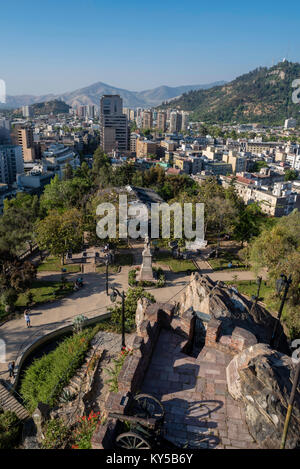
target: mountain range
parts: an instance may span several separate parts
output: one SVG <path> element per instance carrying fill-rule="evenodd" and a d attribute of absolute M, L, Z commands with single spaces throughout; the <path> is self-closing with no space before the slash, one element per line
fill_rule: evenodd
<path fill-rule="evenodd" d="M 152 89 L 141 91 L 131 91 L 124 89 L 111 86 L 102 82 L 98 82 L 87 87 L 68 92 L 61 94 L 50 94 L 41 96 L 27 95 L 7 96 L 6 103 L 1 105 L 2 108 L 6 108 L 16 109 L 22 106 L 56 100 L 62 100 L 72 107 L 80 105 L 95 105 L 99 106 L 99 101 L 102 94 L 119 94 L 123 99 L 123 103 L 124 107 L 134 108 L 139 107 L 151 107 L 160 105 L 161 103 L 177 97 L 191 90 L 205 89 L 226 83 L 224 81 L 214 82 L 216 83 L 197 85 L 187 85 L 174 87 L 162 86 Z"/>
<path fill-rule="evenodd" d="M 284 120 L 289 117 L 293 117 L 297 119 L 298 124 L 300 124 L 300 104 L 294 103 L 291 96 L 295 90 L 292 86 L 293 81 L 300 78 L 300 63 L 293 63 L 285 60 L 271 67 L 260 67 L 239 77 L 232 81 L 206 90 L 193 90 L 185 93 L 177 99 L 172 100 L 172 103 L 162 104 L 161 108 L 171 107 L 192 112 L 193 119 L 209 123 L 262 123 L 268 125 L 283 125 Z"/>

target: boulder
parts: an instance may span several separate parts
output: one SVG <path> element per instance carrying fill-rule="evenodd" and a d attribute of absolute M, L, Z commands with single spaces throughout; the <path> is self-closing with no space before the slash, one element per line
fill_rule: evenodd
<path fill-rule="evenodd" d="M 296 366 L 290 357 L 272 349 L 264 344 L 256 344 L 236 355 L 229 364 L 226 370 L 228 389 L 234 399 L 242 400 L 245 404 L 247 425 L 251 434 L 261 448 L 270 449 L 280 448 L 283 429 Z M 293 408 L 286 445 L 290 449 L 300 447 L 300 390 L 298 386 Z"/>
<path fill-rule="evenodd" d="M 182 318 L 187 311 L 192 311 L 199 314 L 206 315 L 212 319 L 216 319 L 221 321 L 220 336 L 230 336 L 236 328 L 245 329 L 254 335 L 259 343 L 269 343 L 272 333 L 275 319 L 262 305 L 258 304 L 254 307 L 252 302 L 242 295 L 238 293 L 236 289 L 227 285 L 222 282 L 214 282 L 208 276 L 197 273 L 191 275 L 190 283 L 183 293 L 179 301 L 179 313 Z M 281 338 L 278 348 L 281 352 L 288 353 L 289 350 L 286 337 L 280 325 L 278 329 L 278 334 Z"/>

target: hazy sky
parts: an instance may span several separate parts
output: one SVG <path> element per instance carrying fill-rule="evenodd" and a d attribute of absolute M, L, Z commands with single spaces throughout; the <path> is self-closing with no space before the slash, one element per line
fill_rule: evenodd
<path fill-rule="evenodd" d="M 34 94 L 59 93 L 73 90 L 100 81 L 119 87 L 134 90 L 152 88 L 164 84 L 172 86 L 187 84 L 198 84 L 221 80 L 229 80 L 258 66 L 269 66 L 285 57 L 293 61 L 300 61 L 300 1 L 283 2 L 265 0 L 246 2 L 240 1 L 162 0 L 140 1 L 130 0 L 14 0 L 0 2 L 0 78 L 5 79 L 8 94 Z"/>

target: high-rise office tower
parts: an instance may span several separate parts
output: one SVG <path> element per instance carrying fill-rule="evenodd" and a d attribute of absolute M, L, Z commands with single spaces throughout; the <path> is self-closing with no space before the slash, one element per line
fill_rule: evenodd
<path fill-rule="evenodd" d="M 166 124 L 167 116 L 165 111 L 158 111 L 157 115 L 156 124 L 156 128 L 164 132 L 165 132 L 166 128 Z"/>
<path fill-rule="evenodd" d="M 27 105 L 28 106 L 23 106 L 22 109 L 22 113 L 24 118 L 27 118 L 32 117 L 33 114 L 32 109 L 31 107 Z"/>
<path fill-rule="evenodd" d="M 184 111 L 182 111 L 182 116 L 181 131 L 186 131 L 188 126 L 189 118 L 189 113 Z"/>
<path fill-rule="evenodd" d="M 182 124 L 182 115 L 175 111 L 174 111 L 170 113 L 170 122 L 169 131 L 173 133 L 180 132 Z"/>
<path fill-rule="evenodd" d="M 77 108 L 77 115 L 81 118 L 95 118 L 96 113 L 95 106 L 93 105 L 82 105 Z"/>
<path fill-rule="evenodd" d="M 114 150 L 124 151 L 128 150 L 128 123 L 127 116 L 123 112 L 123 101 L 119 95 L 103 95 L 100 100 L 100 144 L 104 152 L 108 153 Z"/>
<path fill-rule="evenodd" d="M 22 147 L 22 151 L 23 157 L 24 162 L 31 162 L 35 160 L 35 151 L 34 144 L 33 131 L 31 127 L 25 127 L 21 125 L 16 125 L 11 133 L 12 142 L 14 145 L 18 145 Z"/>
<path fill-rule="evenodd" d="M 10 144 L 11 140 L 10 135 L 10 129 L 11 127 L 10 122 L 9 120 L 4 118 L 0 118 L 0 145 L 5 144 Z"/>
<path fill-rule="evenodd" d="M 22 149 L 20 146 L 12 145 L 0 145 L 0 182 L 7 184 L 13 184 L 16 180 L 16 175 L 24 172 L 24 166 L 22 154 Z"/>
<path fill-rule="evenodd" d="M 144 110 L 143 113 L 143 128 L 146 129 L 152 129 L 153 125 L 153 114 L 151 110 Z"/>

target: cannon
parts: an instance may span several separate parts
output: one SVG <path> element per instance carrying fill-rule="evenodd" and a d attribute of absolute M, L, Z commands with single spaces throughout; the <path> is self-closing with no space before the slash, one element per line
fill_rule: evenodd
<path fill-rule="evenodd" d="M 115 446 L 120 449 L 146 449 L 159 448 L 162 444 L 164 432 L 163 429 L 163 424 L 165 412 L 162 403 L 154 396 L 147 394 L 138 394 L 134 396 L 128 393 L 123 399 L 123 403 L 126 407 L 125 408 L 126 413 L 109 413 L 109 417 L 116 419 L 122 423 L 122 429 L 115 441 Z"/>

